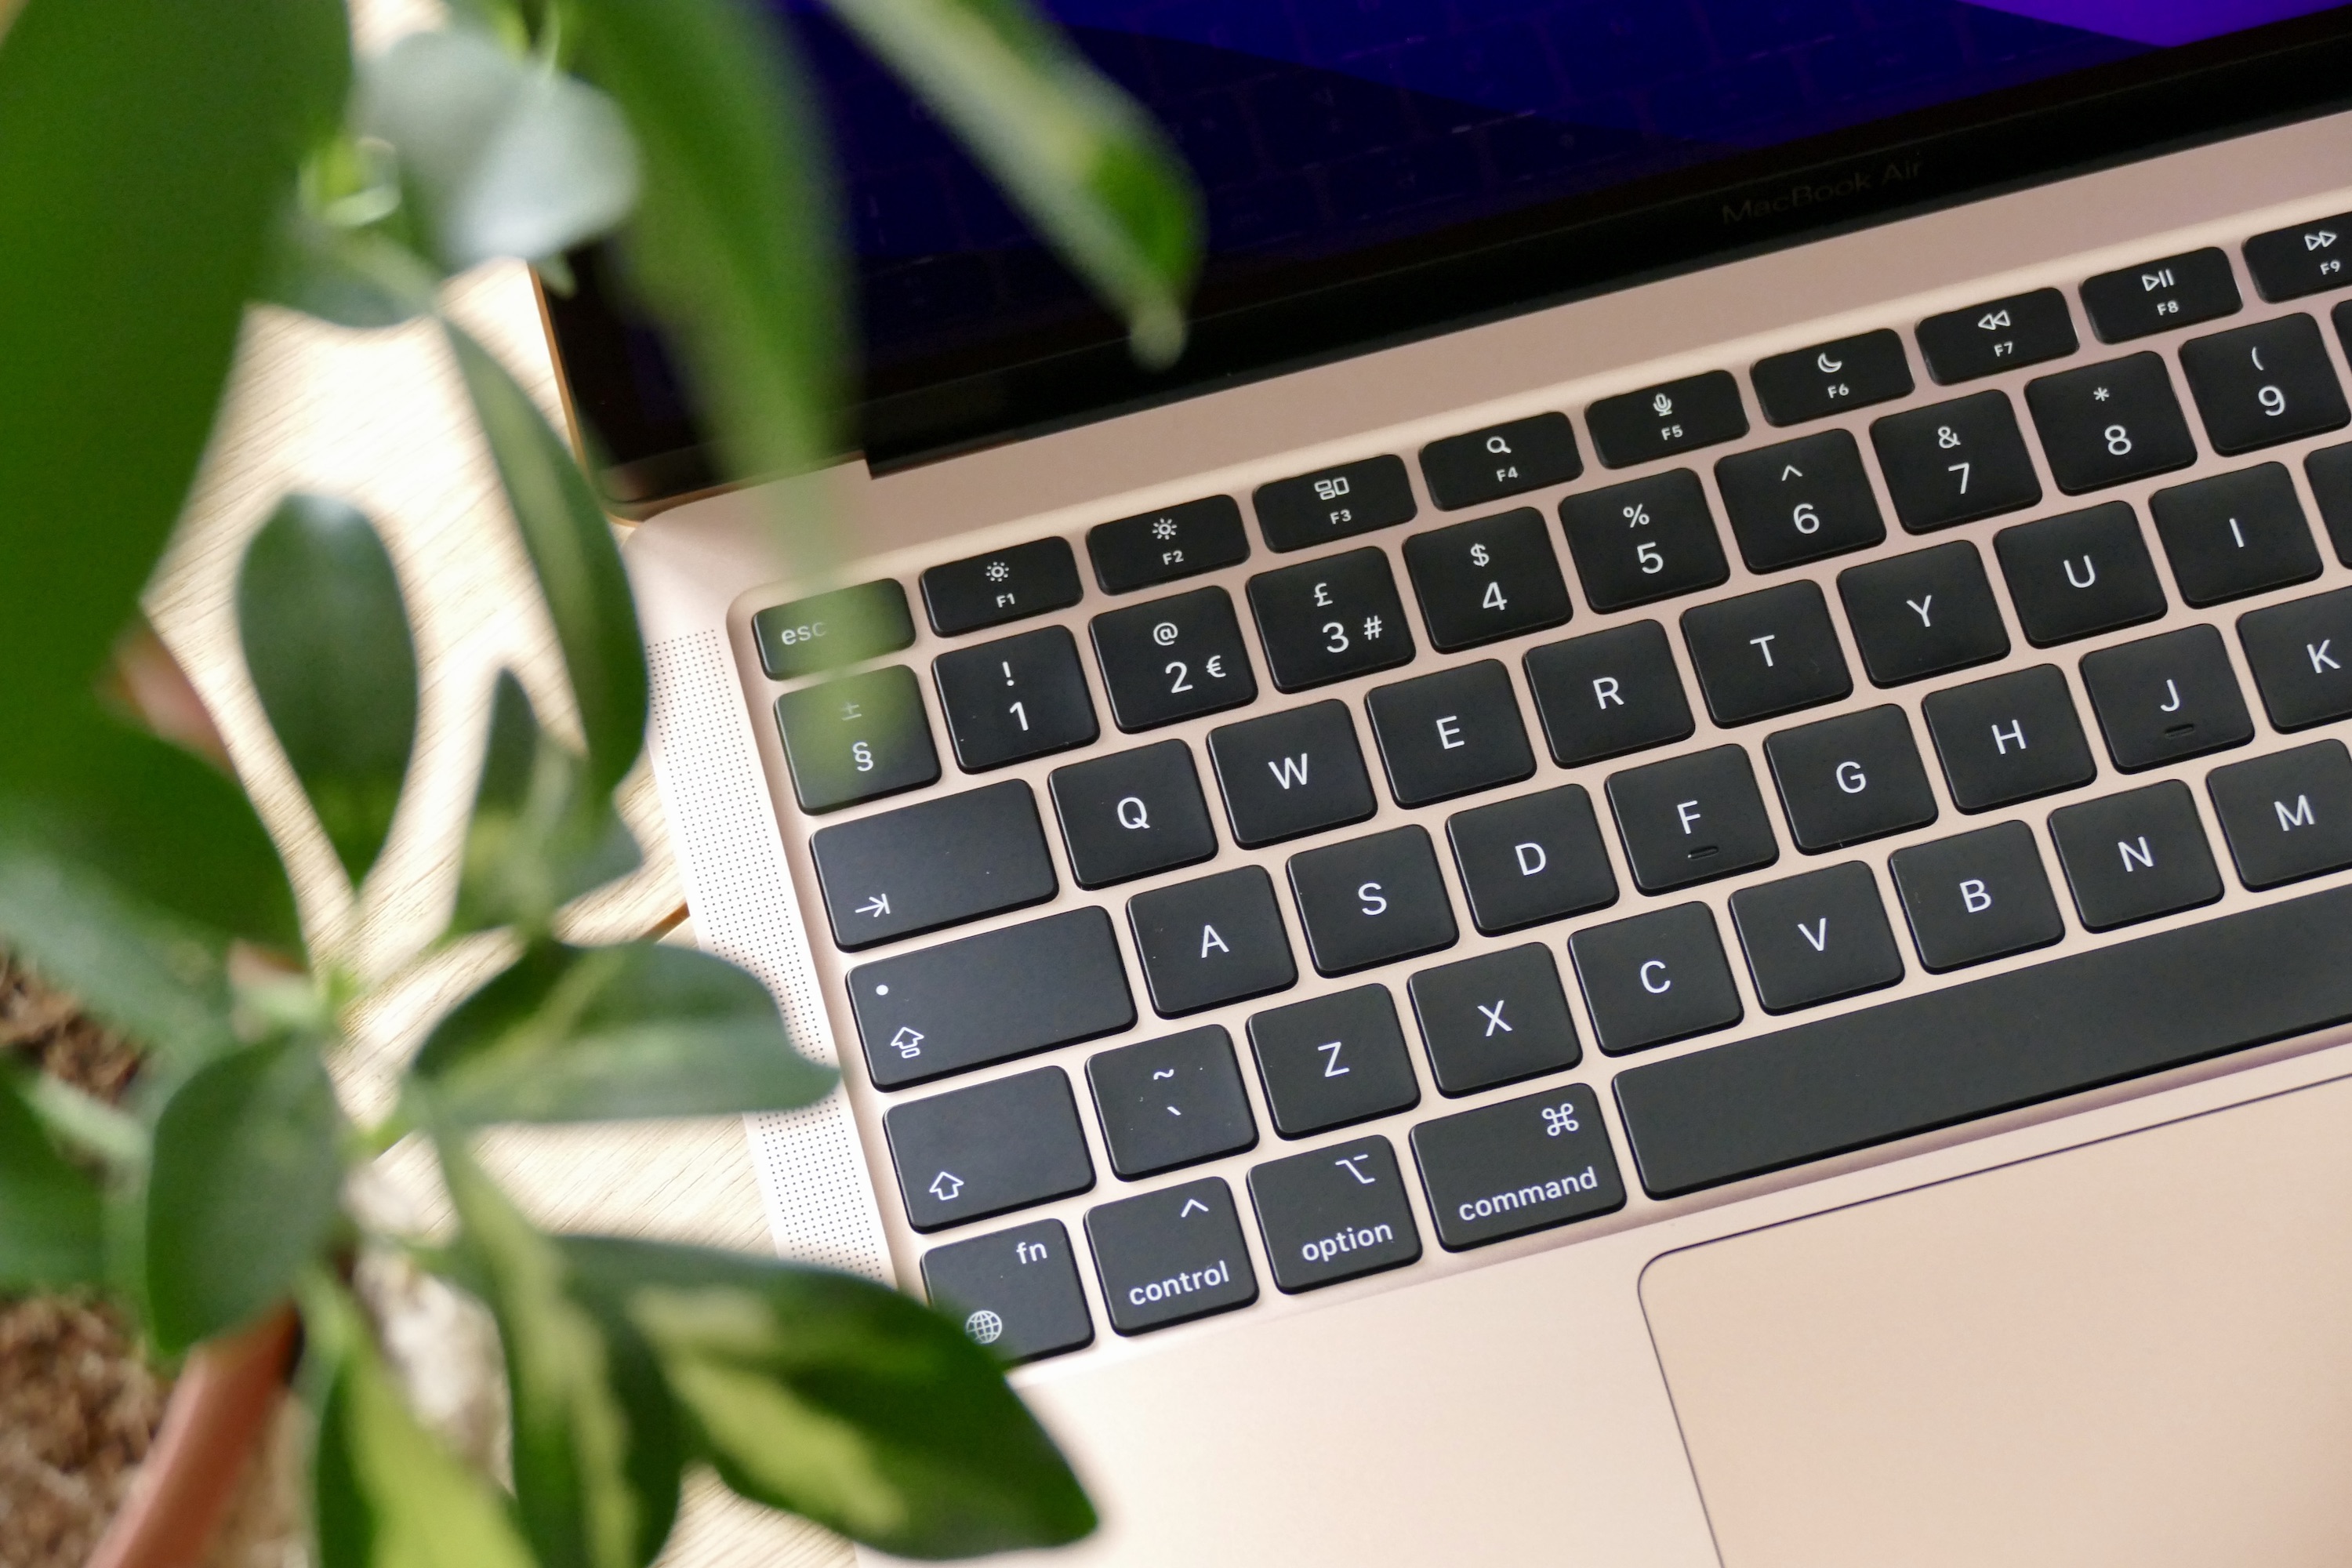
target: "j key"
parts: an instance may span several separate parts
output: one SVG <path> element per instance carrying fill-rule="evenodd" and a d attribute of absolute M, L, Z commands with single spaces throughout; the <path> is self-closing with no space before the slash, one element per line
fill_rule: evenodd
<path fill-rule="evenodd" d="M 884 1126 L 910 1226 L 925 1233 L 1087 1190 L 1094 1186 L 1094 1173 L 1066 1075 L 1059 1067 L 1049 1067 L 894 1106 L 884 1117 Z"/>
<path fill-rule="evenodd" d="M 1506 666 L 1486 659 L 1372 690 L 1365 703 L 1394 796 L 1401 805 L 1416 806 L 1524 779 L 1534 773 L 1535 763 Z"/>
<path fill-rule="evenodd" d="M 1404 546 L 1406 563 L 1433 645 L 1441 651 L 1450 652 L 1558 625 L 1570 618 L 1570 598 L 1540 512 L 1524 507 L 1495 517 L 1459 524 L 1414 536 Z"/>
<path fill-rule="evenodd" d="M 924 1256 L 921 1265 L 927 1298 L 1005 1363 L 1016 1363 L 1081 1348 L 1092 1342 L 1094 1332 L 1066 1231 L 1059 1221 L 1048 1219 L 938 1247 Z"/>
<path fill-rule="evenodd" d="M 1092 636 L 1115 721 L 1121 730 L 1130 733 L 1246 703 L 1257 696 L 1256 683 L 1228 594 L 1213 586 L 1106 613 L 1093 618 Z"/>
<path fill-rule="evenodd" d="M 1981 812 L 2091 783 L 2097 772 L 2063 676 L 2055 666 L 2042 665 L 1932 693 L 1925 700 L 1924 714 L 1957 807 L 1964 813 Z"/>
<path fill-rule="evenodd" d="M 851 951 L 1046 900 L 1058 889 L 1029 784 L 1010 781 L 830 826 L 812 836 L 811 846 L 836 946 Z"/>
<path fill-rule="evenodd" d="M 1421 1245 L 1392 1149 L 1385 1138 L 1373 1136 L 1256 1165 L 1250 1173 L 1249 1186 L 1275 1282 L 1286 1292 L 1298 1292 L 1412 1263 L 1421 1257 Z"/>
<path fill-rule="evenodd" d="M 1456 1096 L 1574 1067 L 1581 1052 L 1550 952 L 1543 942 L 1533 942 L 1421 972 L 1410 981 L 1411 998 L 1437 1085 L 1444 1094 Z"/>
<path fill-rule="evenodd" d="M 1774 1015 L 1837 1000 L 1894 984 L 1906 972 L 1870 868 L 1862 862 L 1850 862 L 1737 891 L 1729 907 L 1762 1007 Z"/>
<path fill-rule="evenodd" d="M 1242 847 L 1252 848 L 1368 818 L 1377 806 L 1347 706 L 1334 700 L 1223 726 L 1209 734 L 1210 752 L 1224 799 L 1234 839 Z"/>
<path fill-rule="evenodd" d="M 2238 631 L 2257 687 L 2273 724 L 2281 731 L 2291 731 L 2352 716 L 2352 674 L 2347 674 L 2347 661 L 2352 661 L 2352 589 L 2341 589 L 2249 613 L 2239 619 Z"/>
<path fill-rule="evenodd" d="M 1692 902 L 1580 931 L 1570 937 L 1570 951 L 1603 1053 L 1619 1055 L 1666 1044 L 1737 1024 L 1744 1013 L 1707 905 Z"/>
<path fill-rule="evenodd" d="M 773 680 L 789 680 L 905 648 L 916 635 L 903 589 L 895 580 L 883 579 L 800 599 L 762 610 L 752 618 L 752 631 L 765 673 Z"/>
<path fill-rule="evenodd" d="M 2007 822 L 1951 837 L 1897 850 L 1888 863 L 1924 966 L 1937 973 L 2056 942 L 2064 930 L 2031 830 L 2021 822 Z"/>
<path fill-rule="evenodd" d="M 1682 616 L 1682 627 L 1710 714 L 1718 725 L 1733 726 L 1845 697 L 1852 689 L 1851 679 L 1819 585 L 1802 580 L 1693 608 Z"/>
<path fill-rule="evenodd" d="M 1759 361 L 1751 369 L 1751 381 L 1768 422 L 1783 426 L 1910 395 L 1915 385 L 1899 334 L 1883 329 Z"/>
<path fill-rule="evenodd" d="M 2315 578 L 2323 567 L 2289 473 L 2282 464 L 2271 463 L 2154 492 L 2149 508 L 2184 601 L 2196 607 L 2212 605 Z"/>
<path fill-rule="evenodd" d="M 1917 534 L 2032 506 L 2042 500 L 2042 489 L 2007 395 L 1990 390 L 1943 404 L 1888 416 L 1872 424 L 1872 437 L 1896 513 L 1906 530 Z"/>
<path fill-rule="evenodd" d="M 966 772 L 979 772 L 1093 742 L 1099 731 L 1074 638 L 1065 627 L 1051 626 L 942 655 L 934 661 L 934 676 L 960 767 Z"/>
<path fill-rule="evenodd" d="M 2011 646 L 1975 544 L 1963 540 L 1847 569 L 1838 579 L 1840 593 L 1866 670 L 1874 684 L 1887 688 L 2005 657 Z"/>
<path fill-rule="evenodd" d="M 1774 571 L 1875 544 L 1885 537 L 1885 528 L 1851 432 L 1832 430 L 1722 458 L 1716 467 L 1717 479 L 1744 563 L 1753 572 Z"/>
<path fill-rule="evenodd" d="M 1178 740 L 1057 768 L 1048 779 L 1074 879 L 1083 888 L 1099 888 L 1211 858 L 1217 847 L 1189 747 Z"/>
<path fill-rule="evenodd" d="M 2189 788 L 2179 781 L 2167 781 L 2137 790 L 2061 808 L 2050 816 L 2050 831 L 2084 927 L 2104 931 L 2218 900 L 2222 888 Z"/>
<path fill-rule="evenodd" d="M 1314 964 L 1322 975 L 1340 974 L 1451 946 L 1458 932 L 1427 831 L 1416 824 L 1297 854 L 1288 863 L 1289 879 Z"/>
<path fill-rule="evenodd" d="M 1536 794 L 1460 813 L 1448 819 L 1447 831 L 1475 924 L 1481 932 L 1493 935 L 1604 907 L 1617 900 L 1618 889 L 1589 795 L 1580 784 L 1564 784 Z"/>
<path fill-rule="evenodd" d="M 2352 565 L 2352 444 L 2314 451 L 2305 458 L 2305 470 L 2338 562 Z"/>
<path fill-rule="evenodd" d="M 1248 590 L 1275 686 L 1286 693 L 1403 664 L 1412 658 L 1414 647 L 1386 555 L 1378 549 L 1367 548 L 1261 574 L 1250 579 Z"/>
<path fill-rule="evenodd" d="M 1607 468 L 1623 468 L 1746 436 L 1749 427 L 1736 380 L 1728 372 L 1714 371 L 1598 401 L 1588 408 L 1586 418 L 1600 461 Z"/>
<path fill-rule="evenodd" d="M 1229 496 L 1216 495 L 1098 525 L 1088 531 L 1087 542 L 1097 583 L 1106 594 L 1120 594 L 1157 585 L 1246 561 L 1250 547 L 1238 504 Z"/>
<path fill-rule="evenodd" d="M 851 971 L 847 985 L 869 1074 L 879 1088 L 896 1089 L 1042 1049 L 1094 1039 L 1131 1026 L 1136 1014 L 1109 919 L 1100 909 L 1082 908 L 866 963 Z M 1036 984 L 1041 973 L 1055 976 L 1052 986 Z"/>
<path fill-rule="evenodd" d="M 2081 675 L 2117 769 L 2132 772 L 2245 743 L 2252 738 L 2252 726 L 2218 630 L 2200 625 L 2093 652 L 2082 659 Z"/>
<path fill-rule="evenodd" d="M 1608 779 L 1607 791 L 1635 882 L 1643 892 L 1660 893 L 1772 864 L 1779 858 L 1777 846 L 1745 750 L 1736 745 L 1726 745 L 1614 773 Z"/>
<path fill-rule="evenodd" d="M 1565 498 L 1559 508 L 1563 530 L 1588 601 L 1596 611 L 1611 612 L 1719 584 L 1728 578 L 1728 566 L 1697 475 L 1688 469 L 1677 469 Z"/>
<path fill-rule="evenodd" d="M 1593 1092 L 1583 1085 L 1572 1085 L 1424 1122 L 1412 1129 L 1411 1142 L 1439 1240 L 1445 1249 L 1458 1251 L 1622 1209 L 1624 1191 Z"/>
<path fill-rule="evenodd" d="M 1257 1298 L 1257 1287 L 1230 1190 L 1222 1179 L 1208 1177 L 1177 1186 L 1097 1206 L 1087 1213 L 1086 1225 L 1107 1310 L 1117 1332 L 1130 1335 L 1252 1304 Z"/>
<path fill-rule="evenodd" d="M 1049 538 L 933 567 L 922 574 L 921 587 L 932 626 L 941 637 L 959 635 L 1074 605 L 1083 595 L 1074 554 L 1066 540 Z"/>
<path fill-rule="evenodd" d="M 1450 510 L 1484 503 L 1579 478 L 1583 468 L 1570 420 L 1561 413 L 1545 413 L 1430 443 L 1422 449 L 1419 459 L 1433 499 L 1440 509 Z"/>
<path fill-rule="evenodd" d="M 2242 300 L 2226 253 L 2216 247 L 2209 247 L 2092 277 L 2081 285 L 2083 301 L 2095 333 L 2102 342 L 2116 343 L 2230 315 L 2242 309 Z"/>
<path fill-rule="evenodd" d="M 824 682 L 780 696 L 774 708 L 798 803 L 803 811 L 814 814 L 930 784 L 940 774 L 916 678 L 903 667 L 894 666 Z"/>
<path fill-rule="evenodd" d="M 1688 738 L 1696 727 L 1665 632 L 1656 622 L 1643 621 L 1531 649 L 1522 662 L 1554 762 L 1564 767 L 1576 766 Z"/>
<path fill-rule="evenodd" d="M 1382 455 L 1259 486 L 1252 498 L 1269 549 L 1278 552 L 1291 552 L 1410 521 L 1417 510 L 1404 462 L 1393 455 Z"/>
<path fill-rule="evenodd" d="M 1386 988 L 1374 984 L 1258 1014 L 1249 1021 L 1248 1031 L 1272 1119 L 1283 1138 L 1297 1138 L 1407 1109 L 1418 1103 L 1419 1090 L 1392 1002 Z"/>
<path fill-rule="evenodd" d="M 2078 340 L 2063 294 L 2055 289 L 2044 289 L 1930 317 L 1919 322 L 1916 334 L 1933 379 L 1947 385 L 2071 354 L 2078 349 Z"/>
<path fill-rule="evenodd" d="M 1269 879 L 1261 868 L 1246 865 L 1226 872 L 1139 894 L 1128 902 L 1129 923 L 1155 1012 L 1171 1017 L 1287 988 L 1297 979 L 1289 942 Z M 1059 974 L 1050 961 L 1020 981 L 1034 987 L 1038 974 Z"/>
<path fill-rule="evenodd" d="M 1087 1070 L 1114 1172 L 1130 1181 L 1250 1148 L 1258 1139 L 1229 1035 L 1222 1026 L 1211 1026 L 1100 1053 L 1089 1059 Z"/>
<path fill-rule="evenodd" d="M 2213 770 L 2207 785 L 2242 880 L 2251 889 L 2265 889 L 2352 866 L 2352 759 L 2341 742 L 2330 740 Z"/>
<path fill-rule="evenodd" d="M 2180 348 L 2181 364 L 2215 451 L 2233 455 L 2341 427 L 2352 419 L 2315 323 L 2308 315 L 2295 314 L 2190 341 Z"/>
<path fill-rule="evenodd" d="M 2301 226 L 2272 231 L 2249 238 L 2243 254 L 2259 292 L 2265 300 L 2280 301 L 2337 288 L 2352 280 L 2346 273 L 2347 255 L 2352 253 L 2352 213 Z"/>
<path fill-rule="evenodd" d="M 1797 847 L 1809 853 L 1821 852 L 1926 826 L 1937 819 L 1937 808 L 1903 710 L 1889 704 L 1776 733 L 1767 740 L 1766 752 Z"/>
<path fill-rule="evenodd" d="M 2003 530 L 1994 537 L 1995 549 L 2028 642 L 2036 647 L 2048 647 L 2160 617 L 2168 604 L 2133 510 L 2127 502 L 2113 501 L 2082 510 Z"/>
<path fill-rule="evenodd" d="M 2190 465 L 2198 455 L 2160 354 L 2145 353 L 2034 380 L 2026 386 L 2026 397 L 2058 488 L 2066 494 L 2078 494 Z"/>

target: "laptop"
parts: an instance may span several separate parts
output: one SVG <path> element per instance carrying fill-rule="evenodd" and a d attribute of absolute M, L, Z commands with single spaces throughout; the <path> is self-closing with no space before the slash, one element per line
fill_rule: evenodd
<path fill-rule="evenodd" d="M 1068 1564 L 2344 1563 L 2352 1548 L 2352 9 L 2290 1 L 1055 1 L 1078 46 L 1165 121 L 1205 190 L 1210 250 L 1186 356 L 1150 373 L 950 143 L 817 14 L 793 9 L 828 98 L 853 209 L 865 355 L 858 454 L 789 484 L 843 520 L 845 560 L 820 582 L 776 552 L 763 492 L 728 487 L 659 345 L 592 260 L 551 315 L 572 404 L 606 459 L 654 672 L 653 762 L 699 940 L 760 975 L 843 1091 L 747 1128 L 780 1250 L 923 1294 L 1004 1356 L 1103 1510 Z"/>

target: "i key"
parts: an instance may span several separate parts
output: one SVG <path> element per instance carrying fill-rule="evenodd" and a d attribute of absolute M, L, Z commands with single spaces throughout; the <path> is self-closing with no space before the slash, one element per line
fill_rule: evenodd
<path fill-rule="evenodd" d="M 1875 544 L 1885 537 L 1885 528 L 1852 434 L 1843 430 L 1832 430 L 1722 458 L 1716 468 L 1717 483 L 1744 562 L 1752 572 L 1774 571 Z"/>
<path fill-rule="evenodd" d="M 979 772 L 1093 742 L 1099 731 L 1073 637 L 1064 626 L 1051 626 L 940 656 L 934 663 L 934 674 L 960 766 L 966 772 Z"/>
<path fill-rule="evenodd" d="M 2286 468 L 2275 462 L 2154 492 L 2149 503 L 2158 533 L 2185 602 L 2200 607 L 2315 578 L 2322 570 L 2320 557 Z"/>
<path fill-rule="evenodd" d="M 1888 416 L 1874 422 L 1870 430 L 1897 515 L 1907 531 L 1919 533 L 2032 506 L 2042 500 L 2042 489 L 2007 395 L 1990 390 L 1943 404 Z"/>
<path fill-rule="evenodd" d="M 1386 555 L 1378 549 L 1367 548 L 1260 574 L 1249 580 L 1248 591 L 1276 687 L 1284 692 L 1293 692 L 1409 662 L 1415 652 Z"/>
<path fill-rule="evenodd" d="M 1109 612 L 1093 618 L 1092 636 L 1116 722 L 1123 731 L 1132 732 L 1244 704 L 1256 697 L 1256 685 L 1230 598 L 1223 588 L 1202 589 Z"/>

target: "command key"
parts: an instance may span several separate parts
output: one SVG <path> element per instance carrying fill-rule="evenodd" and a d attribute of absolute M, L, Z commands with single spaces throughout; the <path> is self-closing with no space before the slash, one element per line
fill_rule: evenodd
<path fill-rule="evenodd" d="M 1571 1085 L 1423 1123 L 1414 1128 L 1410 1138 L 1441 1244 L 1449 1250 L 1461 1250 L 1615 1211 L 1624 1206 L 1625 1194 L 1595 1096 L 1586 1085 Z"/>

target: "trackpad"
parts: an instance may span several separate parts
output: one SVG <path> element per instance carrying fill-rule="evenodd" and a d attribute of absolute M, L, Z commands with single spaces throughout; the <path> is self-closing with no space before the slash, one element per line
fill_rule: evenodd
<path fill-rule="evenodd" d="M 1641 1294 L 1727 1568 L 2024 1564 L 2335 1564 L 2352 1562 L 2352 1079 L 2344 1079 L 1661 1258 L 1645 1271 Z"/>

